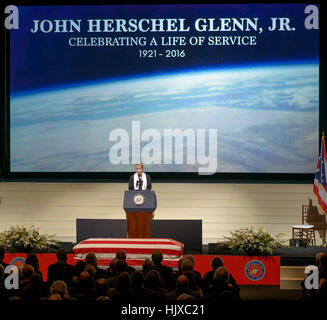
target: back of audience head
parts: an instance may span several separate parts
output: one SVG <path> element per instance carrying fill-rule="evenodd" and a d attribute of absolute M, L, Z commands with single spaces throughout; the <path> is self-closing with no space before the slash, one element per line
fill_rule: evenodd
<path fill-rule="evenodd" d="M 108 286 L 106 280 L 103 278 L 101 278 L 96 281 L 96 290 L 97 296 L 106 296 L 106 295 L 108 291 Z"/>
<path fill-rule="evenodd" d="M 85 262 L 86 264 L 90 264 L 94 266 L 95 267 L 97 267 L 97 259 L 96 255 L 92 252 L 91 252 L 87 254 L 85 258 Z"/>
<path fill-rule="evenodd" d="M 188 290 L 189 289 L 189 285 L 190 285 L 188 277 L 184 275 L 180 275 L 177 279 L 176 282 L 176 287 L 179 291 L 183 292 Z"/>
<path fill-rule="evenodd" d="M 68 292 L 67 286 L 65 282 L 61 280 L 57 280 L 56 282 L 55 280 L 51 286 L 50 291 L 50 295 L 57 294 L 63 299 L 67 298 Z"/>
<path fill-rule="evenodd" d="M 148 271 L 156 269 L 155 268 L 155 266 L 152 260 L 148 259 L 145 259 L 143 263 L 143 273 L 146 277 L 146 275 L 148 272 Z"/>
<path fill-rule="evenodd" d="M 162 285 L 162 283 L 159 272 L 156 270 L 149 270 L 146 276 L 146 284 L 147 288 L 152 289 L 159 289 Z"/>
<path fill-rule="evenodd" d="M 62 261 L 66 263 L 67 259 L 67 255 L 66 251 L 62 248 L 61 248 L 57 250 L 56 255 L 58 261 Z"/>
<path fill-rule="evenodd" d="M 36 290 L 41 288 L 43 281 L 41 275 L 40 275 L 36 273 L 35 273 L 31 276 L 30 281 L 30 286 L 34 289 Z"/>
<path fill-rule="evenodd" d="M 25 264 L 29 264 L 29 265 L 33 266 L 34 270 L 34 271 L 38 269 L 39 269 L 39 263 L 37 255 L 34 253 L 29 253 L 26 258 L 25 263 Z"/>
<path fill-rule="evenodd" d="M 156 265 L 160 265 L 163 259 L 163 255 L 161 251 L 159 250 L 155 250 L 154 252 L 153 250 L 152 256 L 153 257 L 151 257 L 154 264 Z"/>
<path fill-rule="evenodd" d="M 181 266 L 181 271 L 184 272 L 189 271 L 193 271 L 193 268 L 194 266 L 191 260 L 187 259 L 185 259 Z"/>
<path fill-rule="evenodd" d="M 213 276 L 213 280 L 216 285 L 224 285 L 228 284 L 229 280 L 229 273 L 227 269 L 223 266 L 221 266 L 216 269 Z"/>
<path fill-rule="evenodd" d="M 218 256 L 216 257 L 214 257 L 211 261 L 210 263 L 212 270 L 216 270 L 219 267 L 224 266 L 224 262 L 223 259 Z"/>
<path fill-rule="evenodd" d="M 195 264 L 194 256 L 192 254 L 188 254 L 184 257 L 187 259 L 191 261 L 194 266 Z"/>
<path fill-rule="evenodd" d="M 134 271 L 131 275 L 132 288 L 135 289 L 139 289 L 144 287 L 144 276 L 142 272 L 140 271 Z"/>
<path fill-rule="evenodd" d="M 115 289 L 120 292 L 125 292 L 129 290 L 130 290 L 131 286 L 131 280 L 130 276 L 128 272 L 124 271 L 125 272 L 120 273 L 117 278 L 115 282 Z"/>
<path fill-rule="evenodd" d="M 120 260 L 124 260 L 125 262 L 126 258 L 126 254 L 125 251 L 121 250 L 118 250 L 116 253 L 116 259 Z"/>
<path fill-rule="evenodd" d="M 181 267 L 183 263 L 186 259 L 185 257 L 181 257 L 178 262 L 178 268 L 180 272 L 182 272 L 182 268 Z"/>
<path fill-rule="evenodd" d="M 78 275 L 83 271 L 85 270 L 86 265 L 85 261 L 81 260 L 80 260 L 76 262 L 75 267 L 75 271 L 77 275 L 78 273 Z"/>
<path fill-rule="evenodd" d="M 34 273 L 34 269 L 33 266 L 29 265 L 30 264 L 25 264 L 22 268 L 23 275 L 23 279 L 25 280 L 29 280 Z"/>

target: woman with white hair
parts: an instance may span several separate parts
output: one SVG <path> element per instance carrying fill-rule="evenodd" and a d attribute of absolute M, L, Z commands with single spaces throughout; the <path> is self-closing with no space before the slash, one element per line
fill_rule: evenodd
<path fill-rule="evenodd" d="M 141 163 L 137 163 L 135 167 L 136 168 L 136 172 L 130 177 L 129 182 L 129 190 L 151 190 L 152 188 L 151 179 L 149 175 L 143 172 L 144 168 L 143 164 Z"/>

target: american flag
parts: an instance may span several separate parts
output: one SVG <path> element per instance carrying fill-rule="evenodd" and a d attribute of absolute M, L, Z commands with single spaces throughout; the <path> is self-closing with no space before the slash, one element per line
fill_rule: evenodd
<path fill-rule="evenodd" d="M 327 215 L 327 186 L 326 182 L 327 172 L 327 154 L 326 150 L 325 137 L 323 133 L 321 141 L 321 148 L 320 157 L 319 157 L 316 171 L 314 180 L 314 184 L 313 191 L 318 200 L 318 203 L 323 212 Z"/>
<path fill-rule="evenodd" d="M 126 254 L 126 262 L 131 266 L 135 267 L 135 269 L 141 269 L 144 261 L 147 258 L 151 260 L 152 252 L 159 249 L 163 255 L 162 265 L 173 267 L 175 269 L 177 268 L 178 260 L 183 256 L 184 244 L 172 239 L 148 238 L 89 238 L 79 243 L 73 247 L 74 258 L 78 260 L 84 260 L 88 253 L 93 252 L 96 256 L 98 260 L 98 266 L 101 268 L 108 268 L 110 261 L 114 259 L 118 250 L 123 250 Z"/>

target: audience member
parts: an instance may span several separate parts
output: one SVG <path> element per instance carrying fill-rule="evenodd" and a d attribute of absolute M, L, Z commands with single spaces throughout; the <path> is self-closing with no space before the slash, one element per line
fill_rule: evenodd
<path fill-rule="evenodd" d="M 39 261 L 37 255 L 34 253 L 29 253 L 26 258 L 25 263 L 25 264 L 29 264 L 29 265 L 33 266 L 34 270 L 34 273 L 39 274 L 41 276 L 42 282 L 43 280 L 43 276 L 40 270 L 39 269 Z"/>
<path fill-rule="evenodd" d="M 99 268 L 97 263 L 97 259 L 96 255 L 92 252 L 86 255 L 85 262 L 88 266 L 88 264 L 93 265 L 96 270 L 96 276 L 100 278 L 101 277 L 105 276 L 106 272 L 106 270 Z"/>
<path fill-rule="evenodd" d="M 213 301 L 220 300 L 240 300 L 238 293 L 236 293 L 233 287 L 229 282 L 229 274 L 226 268 L 221 266 L 222 267 L 218 267 L 214 273 L 213 279 L 213 283 L 207 290 L 207 292 L 205 296 L 205 300 L 215 300 Z"/>
<path fill-rule="evenodd" d="M 67 286 L 65 282 L 61 280 L 56 280 L 58 281 L 53 282 L 50 289 L 50 294 L 52 295 L 56 294 L 60 296 L 62 300 L 72 300 L 69 294 Z"/>
<path fill-rule="evenodd" d="M 172 280 L 173 271 L 171 267 L 166 266 L 162 265 L 163 257 L 163 255 L 161 251 L 159 250 L 157 250 L 152 253 L 152 260 L 157 269 L 160 274 L 163 281 L 166 287 L 166 288 L 170 289 L 174 287 Z"/>
<path fill-rule="evenodd" d="M 20 290 L 26 286 L 30 283 L 30 280 L 33 274 L 34 274 L 34 270 L 33 266 L 29 265 L 30 264 L 25 264 L 22 268 L 22 276 L 23 276 L 20 282 Z"/>
<path fill-rule="evenodd" d="M 181 267 L 183 273 L 187 271 L 191 271 L 194 273 L 196 281 L 196 285 L 200 287 L 201 288 L 203 288 L 203 280 L 201 275 L 200 272 L 194 270 L 194 266 L 195 262 L 194 257 L 191 255 L 186 255 Z"/>
<path fill-rule="evenodd" d="M 115 284 L 116 280 L 121 273 L 124 272 L 128 272 L 128 266 L 125 260 L 117 260 L 116 265 L 117 272 L 114 275 L 107 279 L 107 283 L 109 288 L 113 288 Z"/>
<path fill-rule="evenodd" d="M 109 264 L 109 268 L 107 270 L 107 277 L 109 278 L 117 274 L 118 270 L 117 272 L 117 265 L 118 259 L 115 258 L 111 260 Z"/>
<path fill-rule="evenodd" d="M 40 299 L 44 296 L 44 292 L 42 290 L 43 280 L 40 274 L 36 273 L 34 273 L 30 278 L 30 280 L 28 284 L 21 290 L 20 296 L 22 300 L 34 301 L 38 301 Z"/>
<path fill-rule="evenodd" d="M 213 284 L 213 277 L 214 273 L 217 269 L 218 268 L 224 266 L 224 262 L 223 259 L 218 256 L 216 256 L 211 260 L 210 265 L 212 269 L 204 274 L 203 281 L 203 290 L 206 291 L 206 290 L 209 286 Z M 232 275 L 232 274 L 229 273 L 229 285 L 230 283 L 237 294 L 240 292 L 240 289 L 238 285 Z"/>
<path fill-rule="evenodd" d="M 71 287 L 69 291 L 71 296 L 76 298 L 80 300 L 95 299 L 96 292 L 95 283 L 90 277 L 90 274 L 86 271 L 82 271 L 79 276 L 78 282 Z"/>
<path fill-rule="evenodd" d="M 166 296 L 164 296 L 166 300 L 177 300 L 178 297 L 183 294 L 189 294 L 190 285 L 189 280 L 187 276 L 182 274 L 177 279 L 176 284 L 176 288 L 169 292 L 164 295 Z"/>
<path fill-rule="evenodd" d="M 116 258 L 117 260 L 121 260 L 126 262 L 126 255 L 125 251 L 121 250 L 118 250 L 116 253 Z M 130 274 L 134 272 L 135 270 L 136 269 L 132 267 L 127 265 L 127 272 Z"/>
<path fill-rule="evenodd" d="M 109 290 L 106 280 L 107 279 L 101 278 L 95 282 L 96 293 L 96 297 L 98 298 L 102 296 L 106 296 L 108 293 L 108 288 Z"/>
<path fill-rule="evenodd" d="M 125 272 L 120 273 L 117 278 L 115 282 L 114 288 L 110 288 L 108 294 L 111 300 L 118 301 L 126 301 L 131 300 L 131 279 L 129 274 L 127 271 L 123 271 Z"/>
<path fill-rule="evenodd" d="M 72 283 L 72 279 L 75 274 L 75 267 L 67 263 L 67 254 L 65 250 L 61 248 L 56 252 L 57 262 L 52 264 L 48 267 L 48 273 L 47 277 L 48 285 L 51 286 L 51 285 L 54 281 L 59 280 L 65 281 L 65 282 L 69 287 Z"/>
<path fill-rule="evenodd" d="M 155 265 L 151 259 L 145 259 L 143 263 L 142 267 L 144 278 L 146 278 L 146 276 L 148 272 L 148 271 L 153 270 L 157 270 L 156 266 Z"/>
<path fill-rule="evenodd" d="M 145 280 L 144 277 L 143 272 L 139 271 L 134 271 L 131 275 L 131 296 L 133 301 L 142 302 L 146 302 L 145 291 L 146 291 L 144 287 Z"/>
<path fill-rule="evenodd" d="M 145 284 L 145 296 L 148 302 L 149 301 L 157 301 L 162 300 L 163 296 L 168 292 L 168 290 L 164 288 L 164 284 L 161 277 L 159 272 L 156 270 L 151 270 L 147 272 Z"/>

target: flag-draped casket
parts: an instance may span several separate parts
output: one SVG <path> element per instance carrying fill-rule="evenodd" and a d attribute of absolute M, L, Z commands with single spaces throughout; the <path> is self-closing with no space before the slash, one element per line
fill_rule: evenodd
<path fill-rule="evenodd" d="M 126 262 L 137 269 L 141 268 L 143 263 L 146 258 L 151 259 L 153 251 L 160 250 L 163 255 L 163 265 L 170 266 L 177 269 L 178 260 L 183 256 L 184 244 L 172 239 L 144 238 L 89 238 L 75 245 L 73 249 L 75 259 L 84 260 L 88 253 L 93 252 L 96 256 L 98 260 L 98 266 L 102 268 L 107 268 L 111 260 L 114 259 L 118 250 L 123 250 L 126 254 Z"/>

